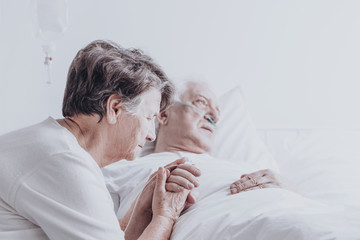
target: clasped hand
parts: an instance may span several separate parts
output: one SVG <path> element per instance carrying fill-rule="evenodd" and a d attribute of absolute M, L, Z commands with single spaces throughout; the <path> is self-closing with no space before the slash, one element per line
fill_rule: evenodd
<path fill-rule="evenodd" d="M 198 178 L 201 174 L 200 170 L 193 165 L 185 164 L 185 158 L 181 158 L 167 165 L 163 168 L 159 168 L 157 172 L 153 173 L 149 178 L 144 188 L 123 218 L 120 223 L 122 229 L 125 230 L 129 222 L 130 218 L 136 217 L 138 221 L 141 220 L 143 225 L 146 226 L 153 216 L 159 216 L 167 218 L 173 222 L 178 218 L 182 211 L 196 202 L 199 193 L 194 189 L 199 186 Z M 140 215 L 144 216 L 140 218 L 133 215 Z"/>

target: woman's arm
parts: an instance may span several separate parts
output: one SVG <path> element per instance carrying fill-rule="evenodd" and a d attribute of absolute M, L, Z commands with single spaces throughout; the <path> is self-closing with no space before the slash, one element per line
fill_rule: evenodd
<path fill-rule="evenodd" d="M 171 234 L 173 225 L 183 209 L 184 209 L 186 200 L 189 193 L 189 190 L 184 189 L 179 192 L 170 192 L 166 191 L 165 186 L 166 181 L 170 173 L 167 169 L 159 168 L 155 180 L 152 178 L 151 184 L 155 183 L 152 202 L 152 214 L 142 207 L 141 202 L 141 194 L 139 197 L 125 232 L 125 240 L 142 239 L 146 240 L 153 239 L 169 239 Z M 150 222 L 147 226 L 143 218 L 147 218 Z"/>
<path fill-rule="evenodd" d="M 148 226 L 138 240 L 167 240 L 170 238 L 172 230 L 174 223 L 174 221 L 172 221 L 167 218 L 160 216 L 156 216 L 158 217 L 154 217 Z"/>

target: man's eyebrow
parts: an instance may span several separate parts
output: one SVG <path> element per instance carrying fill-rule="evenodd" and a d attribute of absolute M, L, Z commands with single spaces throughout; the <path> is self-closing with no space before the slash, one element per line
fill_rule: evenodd
<path fill-rule="evenodd" d="M 197 95 L 203 97 L 209 101 L 208 97 L 205 96 L 201 94 L 199 94 Z"/>

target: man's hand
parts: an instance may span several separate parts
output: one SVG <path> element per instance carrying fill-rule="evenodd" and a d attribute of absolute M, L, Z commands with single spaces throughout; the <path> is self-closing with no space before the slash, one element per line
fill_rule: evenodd
<path fill-rule="evenodd" d="M 185 158 L 181 158 L 165 166 L 170 172 L 170 177 L 168 177 L 165 187 L 167 191 L 178 192 L 184 189 L 191 190 L 188 195 L 187 202 L 185 209 L 186 209 L 196 202 L 198 198 L 199 193 L 193 188 L 199 187 L 199 182 L 197 178 L 201 175 L 201 171 L 194 165 L 190 164 L 185 164 Z"/>
<path fill-rule="evenodd" d="M 235 194 L 246 191 L 265 188 L 282 188 L 290 190 L 301 194 L 297 187 L 280 175 L 275 173 L 268 169 L 264 169 L 266 170 L 262 170 L 248 174 L 243 174 L 240 179 L 236 181 L 230 185 L 230 190 L 231 194 Z"/>

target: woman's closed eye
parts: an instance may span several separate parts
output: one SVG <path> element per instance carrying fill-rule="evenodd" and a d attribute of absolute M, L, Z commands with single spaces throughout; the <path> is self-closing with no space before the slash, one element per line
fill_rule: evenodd
<path fill-rule="evenodd" d="M 156 117 L 156 115 L 152 115 L 154 116 L 147 116 L 146 119 L 150 121 L 154 120 Z"/>

